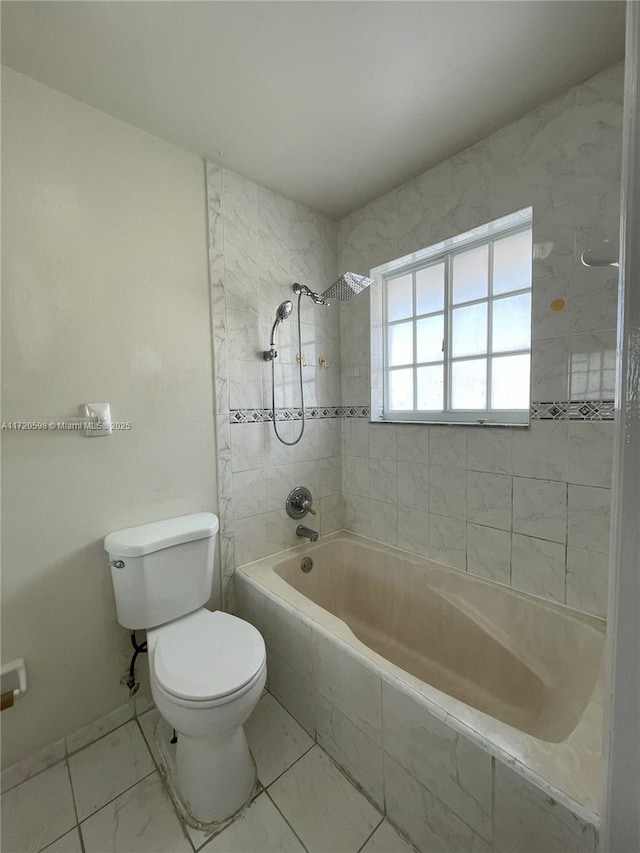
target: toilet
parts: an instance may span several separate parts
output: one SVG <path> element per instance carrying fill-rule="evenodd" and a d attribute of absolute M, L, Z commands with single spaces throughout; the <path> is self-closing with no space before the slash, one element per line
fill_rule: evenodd
<path fill-rule="evenodd" d="M 222 611 L 211 612 L 204 607 L 212 595 L 215 541 L 219 526 L 217 517 L 210 513 L 199 513 L 159 521 L 110 533 L 103 542 L 109 557 L 119 624 L 130 630 L 146 629 L 151 692 L 160 714 L 178 736 L 174 765 L 166 768 L 170 785 L 187 820 L 197 826 L 215 825 L 229 818 L 248 802 L 257 782 L 255 765 L 242 727 L 258 703 L 266 681 L 266 651 L 262 636 L 251 624 Z"/>

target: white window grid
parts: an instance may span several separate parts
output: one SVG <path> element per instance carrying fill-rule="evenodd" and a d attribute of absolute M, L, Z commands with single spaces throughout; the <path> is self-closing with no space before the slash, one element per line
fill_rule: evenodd
<path fill-rule="evenodd" d="M 531 222 L 495 232 L 491 236 L 463 243 L 454 249 L 449 249 L 431 257 L 393 270 L 383 276 L 383 299 L 384 407 L 382 414 L 384 420 L 459 423 L 469 423 L 510 425 L 529 424 L 529 406 L 525 409 L 490 409 L 492 386 L 492 363 L 494 358 L 528 355 L 531 359 L 531 336 L 528 348 L 494 351 L 492 346 L 493 318 L 492 306 L 496 302 L 523 294 L 532 293 L 532 281 L 530 277 L 528 286 L 501 293 L 494 294 L 494 244 L 499 240 L 532 230 Z M 488 249 L 488 287 L 486 296 L 454 304 L 452 296 L 453 276 L 453 263 L 455 256 L 486 245 Z M 486 352 L 473 355 L 450 356 L 450 346 L 452 335 L 453 309 L 464 308 L 480 304 L 487 304 L 487 341 Z M 451 405 L 452 367 L 454 363 L 486 359 L 486 384 L 485 407 L 480 409 L 453 409 Z M 415 311 L 417 306 L 416 273 L 444 263 L 444 309 L 420 314 Z M 417 369 L 436 365 L 444 364 L 443 410 L 417 410 Z M 443 359 L 436 361 L 417 361 L 417 323 L 421 320 L 444 315 Z M 410 273 L 412 277 L 413 314 L 393 321 L 387 319 L 387 288 L 388 282 Z M 388 349 L 389 327 L 413 321 L 413 362 L 390 367 Z M 391 409 L 389 403 L 389 373 L 409 368 L 413 369 L 413 409 Z"/>

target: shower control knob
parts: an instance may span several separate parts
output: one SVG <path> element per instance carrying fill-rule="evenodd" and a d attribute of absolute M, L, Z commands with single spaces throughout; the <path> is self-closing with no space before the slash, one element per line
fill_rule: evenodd
<path fill-rule="evenodd" d="M 291 518 L 298 519 L 302 518 L 308 513 L 316 516 L 316 511 L 312 505 L 313 499 L 309 489 L 303 486 L 297 486 L 291 491 L 286 500 L 285 507 L 288 514 Z"/>

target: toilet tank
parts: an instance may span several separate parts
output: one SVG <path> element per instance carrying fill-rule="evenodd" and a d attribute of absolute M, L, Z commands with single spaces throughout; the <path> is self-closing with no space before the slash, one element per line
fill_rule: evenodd
<path fill-rule="evenodd" d="M 213 571 L 215 540 L 219 525 L 217 517 L 211 513 L 198 513 L 163 520 L 121 530 L 108 534 L 104 541 L 104 547 L 109 555 L 118 619 L 121 625 L 131 630 L 149 628 L 176 619 L 201 607 L 210 599 L 213 587 Z"/>

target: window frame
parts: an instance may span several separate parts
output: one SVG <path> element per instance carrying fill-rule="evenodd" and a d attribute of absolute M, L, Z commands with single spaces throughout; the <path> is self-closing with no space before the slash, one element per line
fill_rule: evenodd
<path fill-rule="evenodd" d="M 378 303 L 376 312 L 372 301 L 372 368 L 376 363 L 376 356 L 381 373 L 377 378 L 372 375 L 372 420 L 400 423 L 437 423 L 469 425 L 529 426 L 531 395 L 526 409 L 489 409 L 492 389 L 492 364 L 495 358 L 524 355 L 529 356 L 529 383 L 531 383 L 532 319 L 533 279 L 531 274 L 528 286 L 497 294 L 493 292 L 494 251 L 496 241 L 532 230 L 531 208 L 505 218 L 504 225 L 500 221 L 488 224 L 471 233 L 415 254 L 404 263 L 402 259 L 372 271 L 378 286 Z M 413 398 L 417 405 L 417 370 L 420 366 L 443 365 L 443 410 L 391 409 L 388 403 L 390 374 L 397 370 L 410 368 L 413 373 Z M 530 294 L 529 346 L 524 349 L 495 352 L 492 347 L 493 306 L 500 301 L 524 294 Z M 453 265 L 455 256 L 488 245 L 487 273 L 488 279 L 486 296 L 453 304 Z M 487 306 L 486 333 L 486 351 L 480 354 L 453 356 L 450 350 L 452 335 L 453 310 L 482 304 Z M 453 365 L 459 361 L 486 360 L 486 409 L 452 409 L 451 382 Z M 416 272 L 444 263 L 444 302 L 442 310 L 417 314 Z M 441 361 L 417 361 L 417 321 L 443 315 L 443 357 Z M 407 274 L 412 276 L 413 313 L 408 317 L 389 321 L 387 314 L 387 290 L 389 282 Z M 388 339 L 388 328 L 407 322 L 413 323 L 413 361 L 404 365 L 389 366 Z M 379 333 L 376 339 L 376 327 Z"/>

